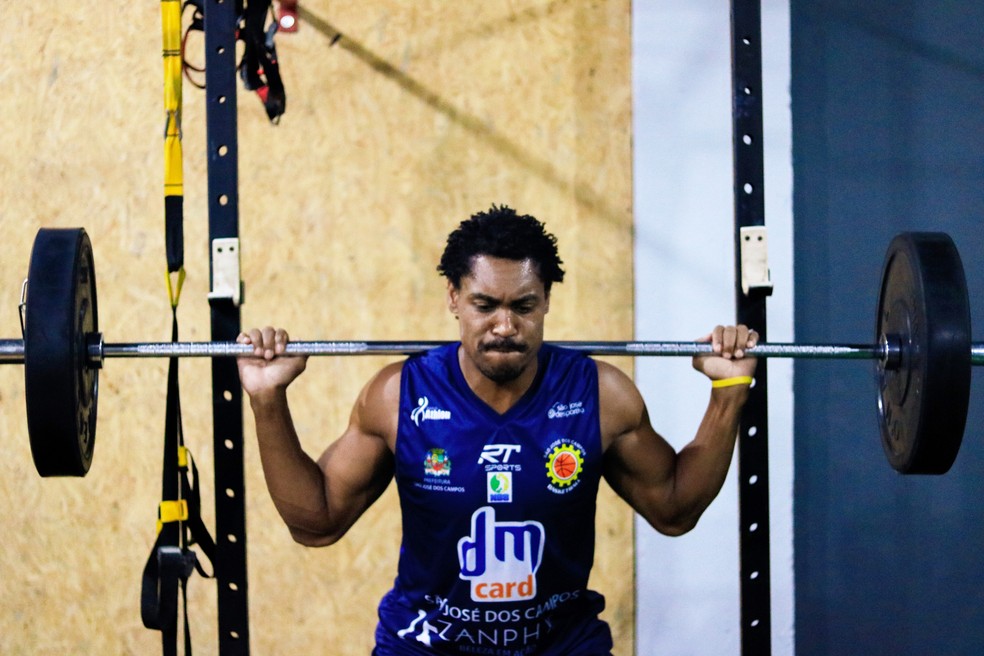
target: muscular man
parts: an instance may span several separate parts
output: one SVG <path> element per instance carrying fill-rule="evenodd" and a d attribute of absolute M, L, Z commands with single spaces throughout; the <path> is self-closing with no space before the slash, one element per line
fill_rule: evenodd
<path fill-rule="evenodd" d="M 401 505 L 403 532 L 396 584 L 380 603 L 376 656 L 446 654 L 596 656 L 611 653 L 610 629 L 598 616 L 604 605 L 602 596 L 586 588 L 593 559 L 596 494 L 601 477 L 659 532 L 675 536 L 690 530 L 720 490 L 732 459 L 740 411 L 747 397 L 756 362 L 744 354 L 758 336 L 744 326 L 716 327 L 707 337 L 715 354 L 693 358 L 693 367 L 713 381 L 708 407 L 693 440 L 678 453 L 652 428 L 643 399 L 632 381 L 616 367 L 543 342 L 544 320 L 549 309 L 551 285 L 564 279 L 555 239 L 535 218 L 496 205 L 464 221 L 449 237 L 438 271 L 447 278 L 447 305 L 460 324 L 460 341 L 384 367 L 361 390 L 344 433 L 315 461 L 301 449 L 288 409 L 286 388 L 307 366 L 304 358 L 282 356 L 289 337 L 283 329 L 253 329 L 238 339 L 254 346 L 255 358 L 239 358 L 240 375 L 254 414 L 263 469 L 272 499 L 296 541 L 312 547 L 338 541 L 395 477 Z"/>

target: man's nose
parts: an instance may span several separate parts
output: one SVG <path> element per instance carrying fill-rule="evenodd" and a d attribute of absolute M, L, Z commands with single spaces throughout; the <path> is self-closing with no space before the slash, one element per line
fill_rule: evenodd
<path fill-rule="evenodd" d="M 497 335 L 506 336 L 516 334 L 515 323 L 512 311 L 506 309 L 502 309 L 496 312 L 493 327 L 493 333 Z"/>

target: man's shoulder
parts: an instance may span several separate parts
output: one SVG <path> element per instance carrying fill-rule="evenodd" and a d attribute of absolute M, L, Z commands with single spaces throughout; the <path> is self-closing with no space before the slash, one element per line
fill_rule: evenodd
<path fill-rule="evenodd" d="M 631 377 L 618 367 L 608 362 L 602 361 L 597 361 L 598 371 L 598 381 L 599 396 L 603 415 L 610 413 L 618 414 L 625 413 L 632 415 L 638 412 L 644 405 L 641 394 Z"/>
<path fill-rule="evenodd" d="M 544 342 L 541 346 L 539 354 L 540 364 L 544 366 L 549 374 L 558 375 L 562 377 L 583 373 L 585 369 L 594 370 L 599 362 L 583 351 L 556 344 Z"/>
<path fill-rule="evenodd" d="M 401 360 L 386 365 L 375 374 L 367 383 L 365 387 L 364 398 L 365 402 L 376 407 L 387 407 L 395 402 L 398 408 L 400 383 L 405 360 Z"/>
<path fill-rule="evenodd" d="M 378 371 L 368 385 L 370 389 L 380 392 L 386 389 L 390 401 L 395 403 L 398 408 L 400 387 L 402 378 L 406 372 L 419 371 L 425 369 L 440 371 L 443 379 L 448 367 L 457 362 L 457 351 L 458 343 L 447 343 L 432 348 L 417 352 L 402 360 L 388 364 Z"/>
<path fill-rule="evenodd" d="M 597 361 L 598 367 L 600 411 L 603 429 L 603 440 L 622 433 L 629 427 L 636 426 L 645 411 L 645 403 L 640 392 L 632 379 L 618 367 L 608 362 Z"/>
<path fill-rule="evenodd" d="M 393 362 L 386 365 L 378 371 L 375 377 L 382 381 L 388 381 L 395 378 L 399 381 L 406 359 L 394 362 Z"/>
<path fill-rule="evenodd" d="M 458 342 L 443 344 L 412 354 L 404 361 L 405 365 L 404 370 L 410 369 L 415 371 L 424 370 L 432 370 L 444 373 L 449 366 L 457 361 Z"/>
<path fill-rule="evenodd" d="M 599 380 L 599 386 L 604 389 L 611 388 L 617 391 L 623 390 L 626 388 L 637 389 L 631 378 L 620 368 L 606 361 L 598 360 L 594 360 L 597 367 Z"/>

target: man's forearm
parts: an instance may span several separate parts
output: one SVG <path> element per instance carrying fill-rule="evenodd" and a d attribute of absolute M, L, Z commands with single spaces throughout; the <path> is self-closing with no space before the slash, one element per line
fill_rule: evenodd
<path fill-rule="evenodd" d="M 270 495 L 280 515 L 297 538 L 296 532 L 317 536 L 329 530 L 328 506 L 326 501 L 324 477 L 319 465 L 301 448 L 291 417 L 284 389 L 263 397 L 251 399 L 263 471 Z"/>
<path fill-rule="evenodd" d="M 682 524 L 691 528 L 720 491 L 729 470 L 734 451 L 741 411 L 748 394 L 748 387 L 714 389 L 709 404 L 693 441 L 683 448 L 677 456 L 673 499 Z"/>

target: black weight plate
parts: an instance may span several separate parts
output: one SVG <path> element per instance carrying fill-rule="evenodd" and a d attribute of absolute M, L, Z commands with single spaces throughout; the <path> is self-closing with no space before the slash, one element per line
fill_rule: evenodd
<path fill-rule="evenodd" d="M 30 261 L 27 287 L 24 344 L 25 383 L 28 429 L 34 462 L 40 476 L 83 476 L 89 471 L 94 447 L 98 388 L 98 369 L 88 363 L 87 336 L 98 331 L 96 287 L 93 256 L 90 240 L 83 229 L 41 229 L 35 240 Z"/>
<path fill-rule="evenodd" d="M 879 342 L 886 336 L 897 339 L 900 347 L 900 360 L 897 367 L 878 366 L 879 400 L 879 419 L 883 447 L 892 467 L 902 474 L 944 474 L 952 466 L 961 445 L 969 404 L 971 373 L 971 336 L 969 299 L 964 271 L 959 254 L 951 238 L 944 233 L 901 233 L 890 243 L 884 263 L 876 326 L 876 338 Z"/>

